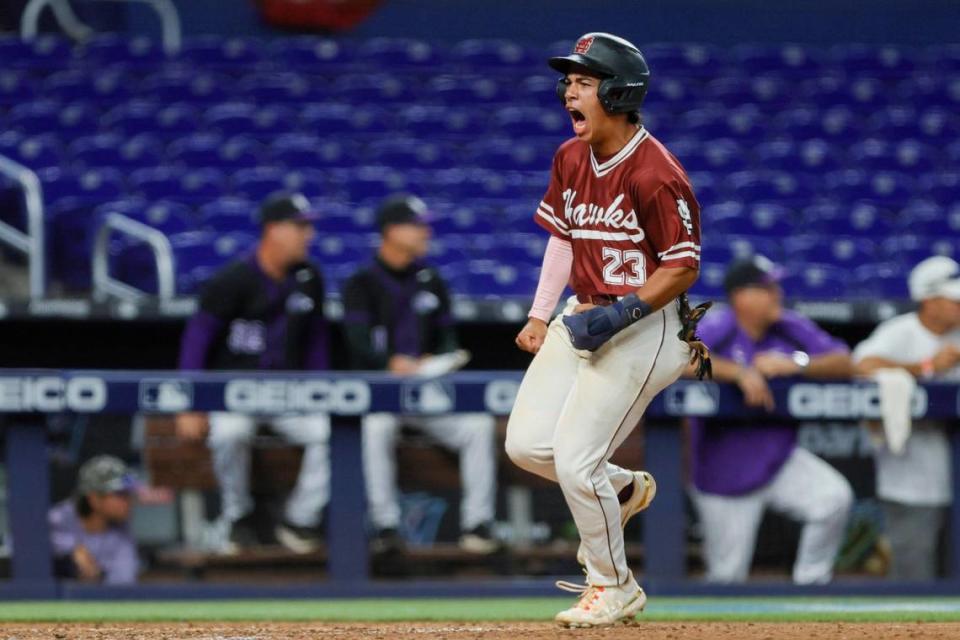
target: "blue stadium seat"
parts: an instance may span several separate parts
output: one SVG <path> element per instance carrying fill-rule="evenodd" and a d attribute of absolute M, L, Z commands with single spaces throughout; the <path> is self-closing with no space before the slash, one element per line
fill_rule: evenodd
<path fill-rule="evenodd" d="M 462 160 L 483 168 L 499 170 L 549 170 L 556 145 L 549 146 L 527 141 L 507 138 L 492 138 L 479 141 L 468 146 L 465 150 Z M 454 162 L 446 166 L 454 166 Z"/>
<path fill-rule="evenodd" d="M 557 76 L 553 74 L 533 74 L 523 79 L 520 84 L 516 99 L 531 106 L 548 107 L 558 107 L 558 99 L 555 92 L 557 84 Z M 665 90 L 661 84 L 659 94 Z"/>
<path fill-rule="evenodd" d="M 153 67 L 167 59 L 159 43 L 146 37 L 136 36 L 131 37 L 124 34 L 103 33 L 95 35 L 81 46 L 75 50 L 76 57 L 91 69 L 99 69 L 106 65 L 121 63 L 128 67 Z"/>
<path fill-rule="evenodd" d="M 227 136 L 248 134 L 253 135 L 277 135 L 290 132 L 294 125 L 295 114 L 289 110 L 277 107 L 259 109 L 252 103 L 227 103 L 213 106 L 204 113 L 204 124 L 207 129 L 218 132 L 222 135 Z"/>
<path fill-rule="evenodd" d="M 364 159 L 371 164 L 382 164 L 398 170 L 421 168 L 437 168 L 454 165 L 460 161 L 457 155 L 451 153 L 438 144 L 413 138 L 396 137 L 371 141 L 366 147 L 363 154 Z"/>
<path fill-rule="evenodd" d="M 960 134 L 960 121 L 954 111 L 938 107 L 934 107 L 924 110 L 917 120 L 918 128 L 917 136 L 933 144 L 942 144 L 956 139 Z"/>
<path fill-rule="evenodd" d="M 42 34 L 30 42 L 22 41 L 18 36 L 0 36 L 0 60 L 4 61 L 5 66 L 39 71 L 60 69 L 66 66 L 71 58 L 71 43 L 64 37 Z"/>
<path fill-rule="evenodd" d="M 790 79 L 805 79 L 820 74 L 823 65 L 820 47 L 791 44 L 782 45 L 772 44 L 744 44 L 733 47 L 730 53 L 733 63 L 733 68 L 738 69 L 746 76 L 751 77 L 771 73 Z"/>
<path fill-rule="evenodd" d="M 843 299 L 848 288 L 849 272 L 845 269 L 823 264 L 802 263 L 787 266 L 787 274 L 781 283 L 786 298 L 811 299 Z"/>
<path fill-rule="evenodd" d="M 421 40 L 409 38 L 381 38 L 369 39 L 358 46 L 356 53 L 356 62 L 378 69 L 405 68 L 422 69 L 435 68 L 439 61 L 439 57 L 436 46 Z"/>
<path fill-rule="evenodd" d="M 132 136 L 145 133 L 155 133 L 157 129 L 156 115 L 162 106 L 155 102 L 136 99 L 119 105 L 109 110 L 102 118 L 102 125 L 105 130 L 127 136 Z"/>
<path fill-rule="evenodd" d="M 690 291 L 691 295 L 700 297 L 711 300 L 717 301 L 724 300 L 726 296 L 723 286 L 723 282 L 727 266 L 727 262 L 710 262 L 702 261 L 699 278 Z"/>
<path fill-rule="evenodd" d="M 98 218 L 111 213 L 117 213 L 133 219 L 159 230 L 169 235 L 191 231 L 196 228 L 196 222 L 189 206 L 177 202 L 161 200 L 153 201 L 148 201 L 141 199 L 130 199 L 107 202 L 97 207 L 94 212 L 94 217 Z"/>
<path fill-rule="evenodd" d="M 909 297 L 907 286 L 907 275 L 910 269 L 898 262 L 878 263 L 860 266 L 853 270 L 853 285 L 847 288 L 846 297 L 862 297 L 904 299 Z"/>
<path fill-rule="evenodd" d="M 652 69 L 658 69 L 665 75 L 700 78 L 715 78 L 721 76 L 724 64 L 718 48 L 710 45 L 690 44 L 675 44 L 671 43 L 650 45 L 643 48 L 644 54 Z"/>
<path fill-rule="evenodd" d="M 923 194 L 943 206 L 950 206 L 960 201 L 960 171 L 954 170 L 934 172 L 921 177 L 920 184 Z M 960 157 L 960 155 L 951 155 L 951 160 Z M 960 145 L 953 145 L 959 153 Z"/>
<path fill-rule="evenodd" d="M 428 84 L 425 93 L 440 104 L 451 106 L 468 106 L 475 107 L 479 104 L 511 103 L 512 93 L 491 77 L 475 76 L 441 75 L 431 79 Z"/>
<path fill-rule="evenodd" d="M 353 238 L 349 235 L 329 234 L 318 234 L 310 246 L 310 256 L 315 260 L 323 264 L 333 265 L 338 264 L 350 264 L 355 265 L 370 257 L 371 252 L 364 242 Z"/>
<path fill-rule="evenodd" d="M 362 166 L 354 169 L 344 170 L 335 169 L 331 171 L 331 183 L 339 185 L 344 189 L 346 198 L 350 202 L 360 202 L 366 200 L 374 200 L 383 198 L 393 193 L 403 190 L 406 186 L 406 182 L 402 174 L 392 169 L 382 166 Z"/>
<path fill-rule="evenodd" d="M 562 136 L 570 130 L 571 122 L 570 117 L 560 109 L 556 108 L 541 109 L 541 108 L 505 107 L 498 110 L 493 116 L 493 122 L 496 130 L 504 135 L 512 137 L 531 137 L 556 136 L 558 140 L 562 140 Z"/>
<path fill-rule="evenodd" d="M 448 137 L 461 135 L 473 139 L 478 135 L 485 133 L 490 123 L 490 119 L 478 113 L 476 109 L 464 108 L 450 108 L 438 106 L 425 106 L 418 105 L 401 109 L 398 114 L 399 126 L 405 131 L 411 135 L 424 137 L 443 134 Z"/>
<path fill-rule="evenodd" d="M 191 70 L 185 70 L 171 73 L 162 73 L 146 78 L 140 88 L 139 95 L 143 98 L 164 104 L 170 104 L 180 102 L 192 102 L 206 104 L 221 103 L 227 101 L 230 97 L 230 89 L 236 85 L 228 76 L 219 75 Z"/>
<path fill-rule="evenodd" d="M 737 141 L 727 138 L 703 140 L 686 139 L 671 145 L 670 149 L 673 154 L 678 157 L 685 168 L 688 172 L 709 171 L 733 172 L 748 169 L 748 161 L 746 149 Z"/>
<path fill-rule="evenodd" d="M 492 234 L 497 226 L 487 213 L 481 209 L 461 205 L 461 206 L 439 208 L 431 206 L 431 225 L 436 235 L 457 234 Z"/>
<path fill-rule="evenodd" d="M 167 166 L 136 170 L 131 174 L 130 179 L 133 190 L 149 200 L 170 199 L 186 202 L 200 202 L 213 199 L 225 192 L 226 180 L 220 171 L 210 168 L 186 171 Z"/>
<path fill-rule="evenodd" d="M 492 68 L 500 71 L 518 69 L 527 69 L 538 66 L 541 61 L 519 43 L 504 40 L 488 39 L 474 39 L 460 42 L 452 47 L 450 54 L 453 61 L 467 68 L 476 69 Z M 568 53 L 571 45 L 567 44 Z"/>
<path fill-rule="evenodd" d="M 154 128 L 152 132 L 167 138 L 195 135 L 201 129 L 200 122 L 200 109 L 191 104 L 183 103 L 175 103 L 156 110 L 153 123 Z"/>
<path fill-rule="evenodd" d="M 767 171 L 756 172 L 750 171 L 742 171 L 728 176 L 730 186 L 736 197 L 746 202 L 768 201 L 800 205 L 810 200 L 812 196 L 809 185 L 804 182 L 801 176 L 785 172 Z"/>
<path fill-rule="evenodd" d="M 62 105 L 58 102 L 46 100 L 27 102 L 13 106 L 6 119 L 8 129 L 18 131 L 26 135 L 53 132 L 57 130 L 59 124 L 60 110 Z"/>
<path fill-rule="evenodd" d="M 736 235 L 728 235 L 723 238 L 724 243 L 732 255 L 733 259 L 745 258 L 754 255 L 762 255 L 778 263 L 784 262 L 784 249 L 782 241 L 774 238 L 758 236 Z M 711 241 L 712 245 L 704 247 L 703 260 L 717 261 L 723 252 L 719 248 L 720 242 L 716 239 Z"/>
<path fill-rule="evenodd" d="M 45 98 L 66 102 L 81 101 L 118 102 L 130 96 L 131 81 L 127 76 L 114 70 L 99 69 L 93 72 L 76 70 L 65 71 L 49 75 L 43 82 L 41 91 Z"/>
<path fill-rule="evenodd" d="M 185 39 L 179 53 L 181 59 L 199 67 L 249 68 L 261 62 L 264 54 L 258 41 L 252 39 L 236 38 L 224 38 L 220 36 L 200 36 Z"/>
<path fill-rule="evenodd" d="M 922 135 L 919 123 L 917 109 L 911 104 L 896 104 L 880 110 L 869 117 L 867 121 L 867 126 L 864 133 L 872 137 L 884 139 L 893 139 L 912 138 Z"/>
<path fill-rule="evenodd" d="M 275 38 L 268 44 L 268 55 L 281 69 L 294 69 L 308 73 L 331 71 L 339 73 L 355 63 L 356 49 L 354 44 L 346 40 L 320 37 L 313 35 L 283 38 Z"/>
<path fill-rule="evenodd" d="M 259 204 L 246 199 L 229 197 L 224 197 L 200 206 L 197 211 L 198 224 L 201 229 L 206 231 L 231 232 L 237 231 L 249 233 L 256 233 L 259 229 L 259 223 L 256 218 Z"/>
<path fill-rule="evenodd" d="M 29 77 L 25 74 L 12 69 L 0 69 L 0 107 L 11 105 L 25 104 L 34 99 L 36 94 L 33 83 Z"/>
<path fill-rule="evenodd" d="M 311 199 L 322 198 L 329 195 L 330 189 L 326 171 L 322 169 L 302 167 L 286 171 L 283 176 L 284 188 L 290 191 L 299 192 Z"/>
<path fill-rule="evenodd" d="M 357 74 L 339 78 L 333 91 L 338 98 L 352 104 L 400 104 L 413 103 L 425 99 L 418 82 L 410 78 L 401 78 L 396 75 L 376 74 Z M 323 85 L 317 87 L 317 97 L 330 97 L 331 88 Z"/>
<path fill-rule="evenodd" d="M 887 79 L 904 77 L 914 70 L 915 66 L 912 56 L 902 49 L 892 46 L 879 47 L 859 44 L 844 44 L 832 47 L 828 53 L 832 62 L 851 75 L 862 74 L 874 77 Z"/>
<path fill-rule="evenodd" d="M 308 197 L 317 197 L 326 194 L 326 185 L 321 172 L 307 168 L 287 170 L 274 166 L 263 166 L 241 169 L 233 173 L 231 182 L 233 194 L 256 202 L 260 202 L 270 195 L 278 191 L 296 191 L 301 192 Z"/>
<path fill-rule="evenodd" d="M 824 173 L 837 170 L 843 167 L 846 160 L 846 151 L 841 145 L 833 145 L 821 139 L 815 138 L 809 140 L 797 141 L 781 139 L 759 144 L 755 148 L 757 166 L 773 170 L 797 173 Z"/>
<path fill-rule="evenodd" d="M 36 171 L 48 168 L 61 166 L 65 155 L 62 143 L 54 134 L 48 133 L 31 136 L 22 136 L 14 132 L 8 132 L 0 135 L 0 153 L 8 156 L 27 167 Z"/>
<path fill-rule="evenodd" d="M 261 104 L 296 104 L 310 101 L 311 83 L 303 76 L 294 72 L 260 72 L 246 75 L 239 84 L 238 96 L 252 103 Z M 325 82 L 319 84 L 318 90 L 325 90 L 328 98 L 330 89 Z"/>
<path fill-rule="evenodd" d="M 121 136 L 114 134 L 96 134 L 78 138 L 68 145 L 68 152 L 73 161 L 83 166 L 90 167 L 124 166 L 124 158 L 120 152 L 125 140 Z"/>
<path fill-rule="evenodd" d="M 808 234 L 786 238 L 784 246 L 787 261 L 793 264 L 812 263 L 822 263 L 849 269 L 877 261 L 878 257 L 878 245 L 875 241 L 861 237 L 849 236 L 824 236 L 813 234 Z"/>
<path fill-rule="evenodd" d="M 225 264 L 244 255 L 252 249 L 255 237 L 245 233 L 215 234 L 207 232 L 189 232 L 174 235 L 170 238 L 177 274 L 177 288 L 179 293 L 186 294 L 197 293 L 202 287 L 203 282 Z M 124 271 L 129 271 L 138 286 L 149 291 L 155 290 L 155 279 L 149 269 L 145 270 L 141 267 L 132 265 L 137 256 L 130 251 L 123 257 L 128 266 Z M 145 257 L 141 249 L 139 256 L 141 260 Z"/>
<path fill-rule="evenodd" d="M 359 157 L 356 147 L 350 148 L 339 140 L 326 137 L 322 138 L 306 134 L 290 134 L 281 136 L 272 141 L 269 151 L 270 162 L 282 165 L 289 169 L 298 168 L 327 168 L 348 167 L 358 163 Z"/>
<path fill-rule="evenodd" d="M 810 229 L 825 235 L 847 236 L 877 238 L 888 236 L 894 230 L 894 225 L 877 206 L 869 202 L 862 201 L 849 204 L 844 203 L 833 208 L 828 206 L 813 207 L 805 209 L 801 217 Z"/>
<path fill-rule="evenodd" d="M 77 202 L 90 203 L 99 203 L 121 197 L 126 191 L 122 173 L 116 169 L 95 169 L 87 170 L 77 173 L 68 172 L 60 168 L 48 168 L 39 173 L 44 200 L 47 205 L 55 204 L 59 201 L 70 198 Z"/>

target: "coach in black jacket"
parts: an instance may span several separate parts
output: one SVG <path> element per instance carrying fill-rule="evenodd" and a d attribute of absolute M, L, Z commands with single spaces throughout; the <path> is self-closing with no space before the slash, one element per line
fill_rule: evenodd
<path fill-rule="evenodd" d="M 457 344 L 447 288 L 437 270 L 421 261 L 427 252 L 431 233 L 423 201 L 414 196 L 400 195 L 386 200 L 376 216 L 383 240 L 372 262 L 355 273 L 344 286 L 345 325 L 352 369 L 383 369 L 400 376 L 417 375 L 422 357 L 455 351 Z M 386 550 L 400 544 L 399 528 L 401 516 L 396 479 L 395 445 L 402 423 L 425 433 L 440 444 L 459 453 L 463 498 L 461 504 L 461 548 L 483 554 L 497 549 L 490 530 L 494 517 L 496 476 L 493 417 L 487 414 L 399 415 L 376 413 L 363 418 L 363 454 L 369 516 L 376 530 L 375 549 Z"/>

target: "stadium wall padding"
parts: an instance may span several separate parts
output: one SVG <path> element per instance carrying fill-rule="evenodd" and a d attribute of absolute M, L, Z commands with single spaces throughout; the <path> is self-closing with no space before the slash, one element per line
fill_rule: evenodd
<path fill-rule="evenodd" d="M 954 0 L 809 0 L 794 2 L 759 0 L 520 0 L 386 0 L 377 12 L 350 35 L 365 37 L 378 36 L 415 37 L 436 41 L 454 41 L 470 38 L 504 38 L 544 44 L 573 37 L 585 31 L 605 29 L 641 42 L 700 42 L 730 45 L 745 42 L 814 42 L 827 44 L 845 42 L 917 44 L 957 42 L 956 26 L 960 21 L 960 5 Z M 261 24 L 252 0 L 174 0 L 180 11 L 185 34 L 217 33 L 240 35 L 268 35 L 272 32 Z M 157 31 L 157 18 L 141 6 L 126 7 L 128 28 L 133 31 Z M 116 20 L 118 6 L 108 3 L 105 7 Z"/>

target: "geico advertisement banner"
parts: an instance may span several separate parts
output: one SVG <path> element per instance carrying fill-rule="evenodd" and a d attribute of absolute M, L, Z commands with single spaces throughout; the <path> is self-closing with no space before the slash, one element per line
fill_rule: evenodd
<path fill-rule="evenodd" d="M 0 412 L 39 412 L 52 413 L 65 411 L 82 412 L 98 412 L 107 408 L 108 394 L 107 384 L 103 379 L 95 377 L 79 377 L 65 378 L 57 376 L 38 376 L 34 377 L 0 377 Z"/>

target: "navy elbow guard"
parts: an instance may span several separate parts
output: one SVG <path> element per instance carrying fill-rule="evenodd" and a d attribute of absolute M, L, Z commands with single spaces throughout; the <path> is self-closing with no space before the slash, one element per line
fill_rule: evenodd
<path fill-rule="evenodd" d="M 582 313 L 562 317 L 575 349 L 594 351 L 623 329 L 651 313 L 653 309 L 649 304 L 638 297 L 634 292 L 607 306 L 596 306 Z"/>

